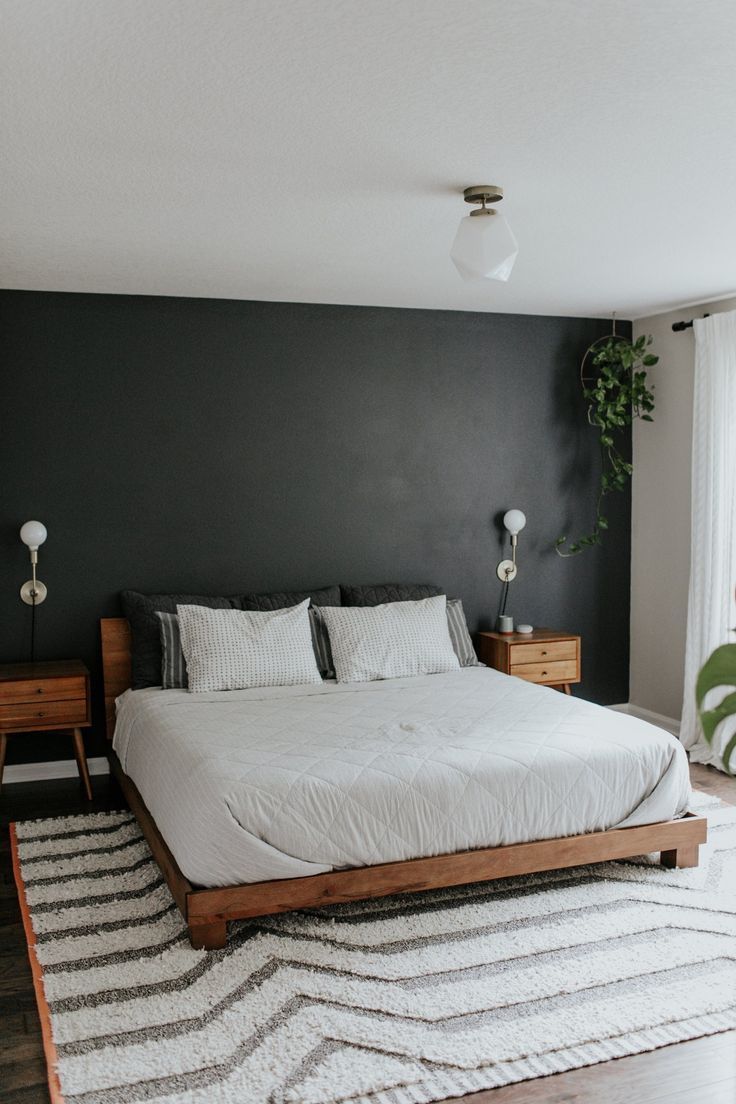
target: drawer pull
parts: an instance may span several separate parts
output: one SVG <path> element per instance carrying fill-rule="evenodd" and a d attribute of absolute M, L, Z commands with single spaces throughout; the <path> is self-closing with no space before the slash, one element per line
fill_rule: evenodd
<path fill-rule="evenodd" d="M 547 671 L 545 670 L 543 671 L 542 672 L 542 676 L 546 676 L 547 675 Z"/>
<path fill-rule="evenodd" d="M 41 694 L 43 693 L 43 689 L 42 687 L 38 687 L 36 692 L 39 694 Z"/>
<path fill-rule="evenodd" d="M 543 655 L 541 656 L 546 656 L 548 654 L 546 650 L 542 650 L 541 654 Z"/>
<path fill-rule="evenodd" d="M 36 717 L 42 718 L 45 716 L 45 712 L 43 711 L 38 711 L 36 715 L 38 716 Z"/>

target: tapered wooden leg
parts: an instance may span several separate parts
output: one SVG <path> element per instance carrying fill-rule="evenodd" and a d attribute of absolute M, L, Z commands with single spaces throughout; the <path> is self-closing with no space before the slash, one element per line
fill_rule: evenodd
<path fill-rule="evenodd" d="M 563 684 L 564 693 L 567 695 L 571 695 L 571 685 L 568 683 L 564 683 L 566 684 Z"/>
<path fill-rule="evenodd" d="M 0 733 L 0 790 L 2 787 L 2 783 L 7 741 L 7 737 L 5 733 Z"/>
<path fill-rule="evenodd" d="M 82 733 L 80 728 L 73 729 L 74 751 L 80 777 L 82 781 L 88 801 L 92 801 L 92 791 Z"/>
<path fill-rule="evenodd" d="M 211 950 L 225 948 L 227 941 L 227 921 L 217 921 L 210 923 L 189 923 L 188 928 L 190 941 L 193 948 Z"/>
<path fill-rule="evenodd" d="M 661 864 L 666 867 L 671 868 L 679 868 L 696 867 L 699 863 L 699 844 L 682 846 L 674 850 L 661 851 Z"/>

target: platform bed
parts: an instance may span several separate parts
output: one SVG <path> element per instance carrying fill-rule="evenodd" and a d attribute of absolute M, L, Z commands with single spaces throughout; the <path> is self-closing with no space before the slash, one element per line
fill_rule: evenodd
<path fill-rule="evenodd" d="M 681 819 L 605 831 L 333 871 L 311 876 L 213 888 L 200 888 L 191 884 L 183 875 L 132 779 L 126 775 L 112 746 L 109 750 L 110 766 L 136 818 L 186 923 L 193 948 L 215 949 L 226 946 L 228 921 L 306 908 L 439 888 L 660 852 L 663 866 L 697 867 L 700 844 L 705 842 L 707 827 L 705 818 L 688 813 Z M 108 740 L 112 740 L 115 722 L 115 699 L 131 686 L 130 627 L 125 619 L 102 619 L 101 624 L 103 669 Z"/>

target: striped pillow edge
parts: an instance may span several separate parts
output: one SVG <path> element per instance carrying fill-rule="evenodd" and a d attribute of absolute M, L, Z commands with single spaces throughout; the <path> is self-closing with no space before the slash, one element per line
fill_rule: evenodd
<path fill-rule="evenodd" d="M 186 663 L 181 645 L 181 640 L 178 616 L 172 613 L 156 611 L 156 615 L 159 619 L 162 656 L 161 676 L 163 689 L 180 689 L 188 687 L 188 679 Z"/>
<path fill-rule="evenodd" d="M 447 599 L 447 621 L 452 645 L 461 667 L 483 666 L 477 658 L 470 635 L 461 598 Z"/>

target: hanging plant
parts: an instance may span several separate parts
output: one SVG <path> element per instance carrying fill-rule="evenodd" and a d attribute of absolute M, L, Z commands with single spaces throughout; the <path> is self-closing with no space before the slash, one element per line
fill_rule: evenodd
<path fill-rule="evenodd" d="M 613 333 L 592 343 L 583 357 L 580 374 L 583 394 L 589 405 L 587 415 L 589 423 L 598 429 L 602 460 L 600 484 L 596 505 L 596 520 L 591 532 L 569 544 L 566 549 L 567 536 L 558 537 L 555 547 L 559 555 L 565 557 L 576 555 L 588 547 L 601 544 L 604 531 L 608 529 L 608 521 L 603 511 L 604 499 L 611 491 L 623 491 L 632 473 L 632 465 L 622 454 L 617 444 L 621 439 L 622 432 L 637 417 L 651 422 L 654 405 L 653 388 L 647 387 L 647 369 L 657 364 L 660 358 L 648 351 L 653 337 L 643 335 L 634 342 L 615 334 L 615 322 Z"/>

